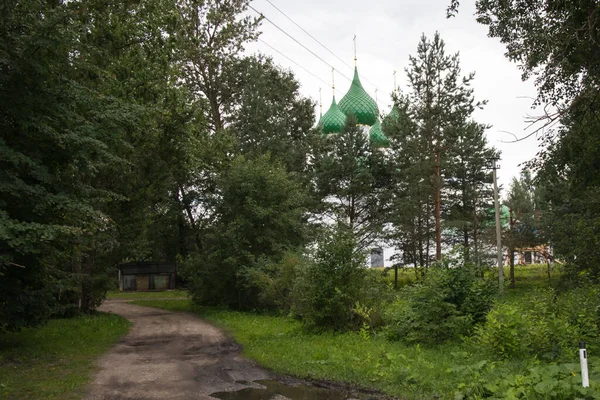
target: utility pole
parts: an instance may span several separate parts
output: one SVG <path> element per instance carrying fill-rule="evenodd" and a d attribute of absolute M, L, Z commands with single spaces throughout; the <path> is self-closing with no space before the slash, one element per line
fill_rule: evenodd
<path fill-rule="evenodd" d="M 498 158 L 491 158 L 493 174 L 493 191 L 495 207 L 496 230 L 497 248 L 497 260 L 498 270 L 499 290 L 501 294 L 503 290 L 503 271 L 501 237 L 500 212 L 500 207 L 498 198 L 497 175 L 496 171 L 500 168 L 497 164 Z"/>

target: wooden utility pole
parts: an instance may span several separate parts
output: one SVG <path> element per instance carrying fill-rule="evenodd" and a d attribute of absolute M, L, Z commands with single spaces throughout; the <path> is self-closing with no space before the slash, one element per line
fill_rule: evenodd
<path fill-rule="evenodd" d="M 499 290 L 501 294 L 503 290 L 503 271 L 501 237 L 500 212 L 500 207 L 498 199 L 497 174 L 496 170 L 500 168 L 497 164 L 498 158 L 493 158 L 489 160 L 492 162 L 493 178 L 493 191 L 495 207 L 496 230 L 497 248 L 497 258 L 498 270 Z"/>

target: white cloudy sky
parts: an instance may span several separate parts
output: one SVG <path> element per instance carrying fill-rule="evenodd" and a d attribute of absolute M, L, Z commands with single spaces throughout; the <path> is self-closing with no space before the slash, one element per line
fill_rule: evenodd
<path fill-rule="evenodd" d="M 282 0 L 269 0 L 348 64 L 353 65 L 353 35 L 357 35 L 358 68 L 365 89 L 374 97 L 377 86 L 380 110 L 388 111 L 391 104 L 390 95 L 393 88 L 393 71 L 397 70 L 397 83 L 403 90 L 407 89 L 406 69 L 410 53 L 414 54 L 422 33 L 431 38 L 437 29 L 446 43 L 447 53 L 460 52 L 461 67 L 465 73 L 476 71 L 474 85 L 476 98 L 490 101 L 485 109 L 476 113 L 476 120 L 493 126 L 487 133 L 489 143 L 502 151 L 501 168 L 498 181 L 506 188 L 512 177 L 519 175 L 519 164 L 532 158 L 537 152 L 537 141 L 535 137 L 516 143 L 504 143 L 515 139 L 508 131 L 521 138 L 531 131 L 527 129 L 526 117 L 537 114 L 531 108 L 536 92 L 533 82 L 521 82 L 519 68 L 504 57 L 505 48 L 498 40 L 487 37 L 487 27 L 475 22 L 473 0 L 463 0 L 457 17 L 446 20 L 445 11 L 449 0 L 308 0 L 301 1 Z M 282 66 L 293 70 L 301 84 L 301 93 L 317 101 L 322 87 L 323 113 L 331 102 L 331 88 L 266 45 L 268 44 L 327 82 L 331 81 L 331 69 L 267 21 L 263 21 L 261 40 L 246 47 L 248 51 L 269 54 Z M 352 70 L 311 39 L 265 0 L 254 0 L 251 5 L 338 70 L 336 74 L 336 97 L 338 101 L 349 87 L 349 81 L 341 75 L 352 77 Z"/>

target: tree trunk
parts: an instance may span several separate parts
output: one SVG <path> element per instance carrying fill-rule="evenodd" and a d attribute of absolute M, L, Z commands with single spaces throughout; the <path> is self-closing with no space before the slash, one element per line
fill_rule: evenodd
<path fill-rule="evenodd" d="M 179 242 L 179 254 L 184 257 L 187 256 L 186 239 L 184 218 L 182 212 L 178 212 L 178 220 Z"/>
<path fill-rule="evenodd" d="M 223 129 L 223 124 L 220 112 L 218 101 L 216 97 L 216 95 L 210 95 L 209 99 L 211 110 L 213 126 L 214 126 L 215 132 L 217 132 Z"/>
<path fill-rule="evenodd" d="M 464 252 L 465 262 L 468 262 L 469 260 L 469 246 L 468 227 L 465 225 L 463 228 L 463 242 Z"/>
<path fill-rule="evenodd" d="M 441 260 L 442 256 L 441 229 L 441 167 L 440 163 L 441 159 L 440 151 L 437 151 L 435 157 L 435 181 L 435 196 L 434 200 L 435 204 L 435 230 L 436 252 L 436 260 Z"/>
<path fill-rule="evenodd" d="M 417 261 L 416 257 L 413 261 L 413 263 L 415 271 L 415 276 L 417 280 L 418 280 L 420 276 L 419 271 L 419 269 L 417 265 Z"/>
<path fill-rule="evenodd" d="M 182 186 L 180 186 L 179 189 L 181 196 L 181 203 L 188 217 L 191 226 L 194 232 L 194 237 L 197 248 L 200 250 L 202 249 L 202 245 L 194 216 L 184 190 Z"/>
<path fill-rule="evenodd" d="M 182 257 L 187 255 L 187 244 L 185 228 L 185 223 L 184 219 L 182 203 L 179 193 L 177 188 L 177 192 L 174 192 L 173 197 L 173 201 L 180 206 L 180 210 L 177 214 L 177 222 L 179 238 L 178 242 L 179 248 L 179 253 Z"/>
<path fill-rule="evenodd" d="M 466 216 L 461 216 L 462 219 L 464 219 L 463 232 L 463 240 L 464 256 L 465 262 L 470 262 L 469 236 L 469 230 L 468 225 L 466 222 Z M 461 186 L 462 190 L 462 201 L 463 213 L 467 208 L 468 199 L 467 192 L 467 186 L 466 179 L 463 177 Z"/>
<path fill-rule="evenodd" d="M 509 254 L 509 263 L 510 267 L 509 276 L 510 283 L 509 288 L 510 288 L 514 289 L 516 285 L 515 286 L 514 267 L 514 253 L 515 251 L 514 244 L 511 243 L 509 247 L 508 256 Z M 513 231 L 515 222 L 513 218 L 513 213 L 512 206 L 509 210 L 509 224 L 511 232 Z"/>
<path fill-rule="evenodd" d="M 426 204 L 426 238 L 425 259 L 425 266 L 426 270 L 429 266 L 430 258 L 431 237 L 430 236 L 431 225 L 430 210 L 430 204 Z"/>
<path fill-rule="evenodd" d="M 476 199 L 473 204 L 474 212 L 474 217 L 473 234 L 474 256 L 474 260 L 476 264 L 479 264 L 478 249 L 478 221 L 476 203 Z"/>
<path fill-rule="evenodd" d="M 425 265 L 424 261 L 423 246 L 423 242 L 422 237 L 423 239 L 422 230 L 422 219 L 420 215 L 419 216 L 417 220 L 417 238 L 416 236 L 418 246 L 419 260 L 419 266 L 422 267 Z M 419 205 L 419 209 L 421 210 L 421 205 Z"/>
<path fill-rule="evenodd" d="M 354 196 L 351 196 L 349 207 L 349 220 L 350 228 L 353 232 L 354 231 L 355 211 L 355 200 Z"/>
<path fill-rule="evenodd" d="M 394 274 L 395 272 L 394 279 L 394 289 L 397 289 L 398 287 L 398 266 L 396 263 L 394 266 Z"/>
<path fill-rule="evenodd" d="M 514 272 L 515 268 L 514 261 L 514 256 L 515 250 L 513 246 L 511 245 L 508 252 L 509 256 L 509 262 L 510 268 L 509 275 L 510 283 L 509 287 L 513 289 L 514 289 L 516 285 L 515 282 L 515 276 Z"/>

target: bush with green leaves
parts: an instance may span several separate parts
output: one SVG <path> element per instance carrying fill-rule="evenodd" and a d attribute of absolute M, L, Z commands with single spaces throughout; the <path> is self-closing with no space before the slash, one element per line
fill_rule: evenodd
<path fill-rule="evenodd" d="M 247 269 L 245 278 L 248 287 L 254 287 L 258 292 L 258 296 L 259 308 L 269 310 L 275 310 L 288 314 L 292 306 L 292 291 L 294 283 L 298 270 L 304 266 L 308 262 L 305 256 L 298 252 L 289 252 L 284 255 L 282 260 L 277 262 L 266 260 L 254 269 Z"/>
<path fill-rule="evenodd" d="M 560 311 L 569 324 L 577 326 L 579 330 L 579 339 L 585 341 L 594 353 L 600 350 L 600 288 L 597 286 L 585 286 L 576 288 L 564 293 L 559 293 L 556 299 L 556 309 Z"/>
<path fill-rule="evenodd" d="M 317 241 L 316 249 L 310 260 L 298 270 L 294 285 L 292 309 L 311 328 L 339 330 L 357 329 L 366 325 L 372 326 L 380 320 L 381 302 L 385 300 L 390 288 L 385 282 L 367 271 L 365 255 L 359 250 L 353 233 L 343 225 L 326 229 Z"/>
<path fill-rule="evenodd" d="M 190 255 L 181 265 L 181 271 L 188 282 L 188 287 L 194 301 L 203 305 L 226 305 L 240 309 L 257 309 L 260 305 L 259 290 L 251 279 L 251 271 L 271 262 L 279 263 L 288 251 L 301 247 L 306 239 L 305 194 L 297 182 L 293 180 L 280 163 L 271 161 L 270 156 L 262 156 L 252 160 L 240 156 L 235 159 L 228 170 L 217 179 L 219 196 L 214 199 L 215 214 L 218 219 L 204 236 L 204 248 L 196 254 Z"/>
<path fill-rule="evenodd" d="M 476 328 L 474 339 L 485 351 L 498 358 L 519 358 L 531 356 L 546 360 L 568 360 L 576 354 L 579 341 L 583 340 L 594 349 L 598 344 L 598 308 L 600 304 L 597 288 L 582 288 L 557 295 L 553 289 L 537 290 L 520 305 L 502 302 L 497 303 L 488 314 L 485 324 Z"/>
<path fill-rule="evenodd" d="M 547 364 L 541 364 L 537 362 L 524 373 L 516 374 L 504 371 L 494 362 L 482 361 L 474 365 L 457 366 L 450 369 L 449 373 L 457 373 L 471 378 L 467 381 L 459 383 L 454 393 L 454 398 L 458 400 L 469 399 L 508 399 L 512 400 L 525 399 L 569 400 L 576 399 L 583 400 L 600 398 L 600 391 L 593 383 L 600 381 L 600 373 L 596 367 L 598 363 L 597 359 L 589 359 L 591 387 L 583 388 L 579 363 Z"/>
<path fill-rule="evenodd" d="M 386 313 L 386 318 L 388 325 L 386 332 L 390 339 L 403 341 L 407 343 L 437 344 L 456 339 L 464 335 L 468 335 L 476 324 L 484 321 L 486 313 L 490 309 L 497 294 L 497 283 L 489 279 L 481 278 L 474 267 L 465 263 L 460 259 L 447 259 L 430 268 L 423 280 L 412 286 L 407 287 L 400 293 L 400 299 L 391 310 Z"/>

